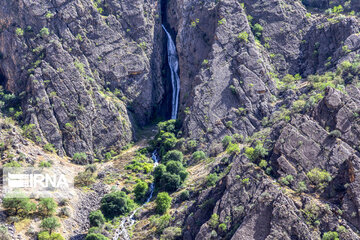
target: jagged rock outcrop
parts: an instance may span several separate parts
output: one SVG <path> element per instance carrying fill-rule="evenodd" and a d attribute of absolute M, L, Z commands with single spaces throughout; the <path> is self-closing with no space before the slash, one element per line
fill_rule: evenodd
<path fill-rule="evenodd" d="M 37 136 L 55 145 L 60 154 L 72 155 L 77 152 L 85 152 L 91 155 L 100 153 L 111 146 L 121 146 L 132 140 L 134 123 L 145 124 L 161 104 L 164 92 L 161 74 L 162 62 L 162 35 L 159 16 L 159 6 L 155 3 L 144 1 L 118 1 L 108 0 L 99 2 L 79 0 L 35 1 L 5 1 L 0 11 L 0 50 L 1 54 L 0 69 L 3 84 L 7 90 L 22 96 L 22 109 L 27 123 L 36 124 Z"/>
<path fill-rule="evenodd" d="M 244 9 L 240 3 L 228 0 L 219 2 L 209 1 L 204 2 L 192 1 L 177 1 L 173 0 L 168 2 L 167 20 L 170 25 L 177 33 L 177 47 L 179 55 L 180 65 L 181 91 L 180 102 L 185 131 L 191 137 L 198 139 L 217 139 L 229 133 L 240 133 L 246 136 L 250 135 L 259 127 L 261 119 L 270 113 L 269 100 L 271 93 L 275 93 L 274 85 L 269 75 L 270 69 L 268 61 L 262 57 L 262 48 L 256 45 L 255 40 L 250 28 Z M 248 114 L 246 118 L 239 118 L 237 108 L 244 108 Z M 242 33 L 243 37 L 238 35 Z"/>

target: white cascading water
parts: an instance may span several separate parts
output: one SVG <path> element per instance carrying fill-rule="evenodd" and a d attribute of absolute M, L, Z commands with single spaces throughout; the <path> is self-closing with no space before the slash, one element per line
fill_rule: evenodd
<path fill-rule="evenodd" d="M 145 203 L 140 207 L 134 210 L 129 216 L 125 217 L 123 217 L 118 228 L 116 230 L 114 234 L 113 240 L 117 240 L 121 238 L 121 239 L 126 240 L 130 240 L 130 238 L 127 229 L 133 227 L 131 226 L 135 223 L 135 219 L 134 217 L 138 210 L 139 210 L 145 206 L 151 199 L 153 195 L 155 187 L 154 182 L 150 184 L 150 194 Z M 154 163 L 153 169 L 157 166 L 159 161 L 158 159 L 156 149 L 152 154 L 152 159 Z"/>
<path fill-rule="evenodd" d="M 167 47 L 168 61 L 171 72 L 172 92 L 172 108 L 171 119 L 175 119 L 177 118 L 178 106 L 180 87 L 180 79 L 178 74 L 179 66 L 178 58 L 176 48 L 173 40 L 171 36 L 164 26 L 163 24 L 162 27 L 166 33 L 168 41 L 167 42 Z"/>

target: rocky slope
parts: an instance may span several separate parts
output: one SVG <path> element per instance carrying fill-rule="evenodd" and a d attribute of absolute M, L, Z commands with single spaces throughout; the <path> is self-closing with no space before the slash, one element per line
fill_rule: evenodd
<path fill-rule="evenodd" d="M 170 218 L 161 227 L 152 202 L 139 212 L 137 222 L 131 230 L 134 239 L 324 239 L 327 233 L 336 232 L 341 239 L 359 239 L 360 223 L 360 174 L 360 44 L 359 1 L 271 0 L 203 0 L 160 0 L 98 0 L 94 1 L 78 0 L 20 0 L 5 2 L 0 9 L 0 82 L 6 93 L 14 93 L 19 114 L 14 115 L 6 102 L 2 107 L 5 114 L 13 116 L 23 128 L 23 136 L 30 138 L 32 142 L 14 133 L 16 141 L 26 146 L 53 144 L 61 158 L 60 162 L 65 162 L 76 153 L 86 153 L 88 157 L 84 164 L 103 159 L 110 151 L 119 153 L 123 147 L 132 141 L 144 139 L 143 127 L 155 121 L 168 118 L 171 92 L 166 52 L 166 37 L 161 27 L 162 23 L 176 40 L 181 82 L 179 117 L 176 126 L 159 132 L 153 141 L 160 141 L 163 132 L 168 131 L 166 147 L 157 145 L 163 151 L 177 149 L 184 153 L 189 176 L 179 189 L 171 194 L 173 199 Z M 131 172 L 127 167 L 134 157 L 123 153 L 108 163 L 98 163 L 97 177 L 88 189 L 77 189 L 77 197 L 72 204 L 75 214 L 63 223 L 63 232 L 68 239 L 83 239 L 89 227 L 87 218 L 90 211 L 98 209 L 102 195 L 111 191 L 110 186 L 124 191 L 133 197 L 131 191 L 138 180 L 153 181 L 149 173 Z M 102 233 L 108 237 L 112 236 L 117 220 L 107 222 Z M 198 162 L 192 154 L 198 149 L 207 155 Z M 0 132 L 5 143 L 12 133 L 3 127 Z M 182 201 L 180 195 L 184 189 L 190 192 L 188 198 Z M 219 177 L 213 184 L 208 184 L 208 176 Z M 68 169 L 83 169 L 70 163 Z M 21 153 L 10 150 L 17 160 Z M 9 161 L 6 155 L 3 162 Z"/>

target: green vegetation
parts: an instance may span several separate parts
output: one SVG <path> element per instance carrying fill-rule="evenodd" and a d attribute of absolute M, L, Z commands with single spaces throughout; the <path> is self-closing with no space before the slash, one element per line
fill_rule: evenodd
<path fill-rule="evenodd" d="M 99 210 L 95 211 L 94 211 L 89 214 L 89 219 L 91 228 L 92 227 L 101 227 L 105 222 L 105 218 L 101 211 Z"/>
<path fill-rule="evenodd" d="M 181 192 L 179 198 L 182 202 L 183 201 L 189 200 L 190 196 L 190 194 L 188 190 L 185 190 Z"/>
<path fill-rule="evenodd" d="M 211 228 L 216 229 L 219 224 L 219 218 L 218 214 L 214 213 L 214 215 L 213 213 L 209 221 L 209 224 Z"/>
<path fill-rule="evenodd" d="M 51 198 L 41 198 L 38 205 L 38 209 L 39 213 L 43 215 L 44 216 L 50 216 L 54 214 L 56 210 L 57 206 L 56 202 Z"/>
<path fill-rule="evenodd" d="M 244 31 L 238 34 L 238 38 L 245 42 L 246 43 L 248 43 L 249 39 L 248 41 L 249 34 L 246 32 Z"/>
<path fill-rule="evenodd" d="M 325 232 L 323 235 L 322 240 L 339 240 L 339 238 L 338 233 L 333 231 L 328 231 L 330 232 Z"/>
<path fill-rule="evenodd" d="M 66 239 L 62 237 L 61 234 L 57 233 L 53 233 L 49 234 L 49 232 L 45 231 L 38 233 L 38 240 L 64 240 Z"/>
<path fill-rule="evenodd" d="M 326 187 L 327 185 L 332 179 L 331 175 L 326 170 L 322 170 L 318 168 L 314 168 L 306 174 L 309 179 L 318 189 L 322 189 Z"/>
<path fill-rule="evenodd" d="M 21 195 L 13 198 L 9 198 L 5 197 L 3 200 L 2 204 L 6 211 L 8 215 L 13 216 L 20 215 L 25 216 L 32 212 L 36 210 L 36 204 L 30 201 L 30 199 L 24 196 Z"/>
<path fill-rule="evenodd" d="M 41 38 L 42 36 L 43 38 L 48 36 L 50 33 L 49 34 L 49 29 L 45 27 L 43 27 L 40 31 Z"/>
<path fill-rule="evenodd" d="M 148 189 L 148 184 L 145 182 L 140 180 L 135 186 L 134 191 L 135 196 L 136 200 L 140 201 L 142 199 L 146 196 L 147 193 L 149 188 Z"/>
<path fill-rule="evenodd" d="M 57 228 L 60 227 L 60 224 L 57 218 L 53 217 L 47 217 L 49 218 L 45 218 L 41 223 L 40 227 L 46 231 L 48 231 L 51 236 L 52 232 L 53 231 Z"/>
<path fill-rule="evenodd" d="M 43 148 L 44 150 L 52 153 L 56 153 L 56 149 L 55 149 L 53 144 L 49 143 L 48 143 L 44 145 Z"/>
<path fill-rule="evenodd" d="M 91 169 L 91 168 L 89 169 L 88 169 L 83 172 L 79 172 L 77 176 L 75 176 L 74 181 L 74 185 L 79 187 L 83 187 L 88 186 L 94 183 L 95 181 L 94 175 Z"/>
<path fill-rule="evenodd" d="M 168 152 L 167 152 L 162 159 L 162 163 L 165 164 L 169 161 L 176 161 L 183 162 L 183 153 L 181 151 L 177 150 L 172 150 Z"/>
<path fill-rule="evenodd" d="M 169 208 L 170 208 L 172 199 L 167 192 L 162 192 L 160 193 L 159 193 L 156 199 L 156 210 L 159 214 L 163 214 L 166 213 Z"/>
<path fill-rule="evenodd" d="M 105 237 L 103 234 L 97 233 L 92 233 L 88 234 L 85 238 L 85 240 L 107 240 L 110 238 Z"/>
<path fill-rule="evenodd" d="M 263 144 L 259 142 L 255 147 L 256 148 L 248 147 L 245 150 L 245 155 L 252 161 L 256 161 L 261 159 L 262 158 L 266 157 L 268 154 L 268 150 L 265 148 L 264 148 Z"/>
<path fill-rule="evenodd" d="M 206 178 L 206 185 L 209 187 L 215 186 L 219 178 L 217 174 L 215 173 L 211 173 L 213 174 L 209 174 Z"/>
<path fill-rule="evenodd" d="M 230 136 L 225 136 L 222 141 L 223 147 L 226 148 L 231 142 L 232 144 L 232 137 Z"/>
<path fill-rule="evenodd" d="M 294 181 L 294 177 L 292 175 L 288 175 L 286 176 L 281 178 L 280 181 L 281 183 L 285 185 L 289 185 Z"/>
<path fill-rule="evenodd" d="M 262 34 L 263 28 L 260 24 L 257 23 L 252 26 L 252 27 L 254 34 L 257 38 L 260 38 Z"/>
<path fill-rule="evenodd" d="M 86 153 L 82 152 L 78 152 L 74 154 L 72 158 L 72 161 L 77 164 L 81 164 L 83 165 L 88 163 L 87 158 L 87 157 Z"/>
<path fill-rule="evenodd" d="M 24 34 L 24 30 L 20 28 L 17 28 L 16 31 L 16 35 L 19 36 L 23 36 Z"/>
<path fill-rule="evenodd" d="M 196 161 L 196 162 L 206 159 L 206 154 L 202 151 L 197 151 L 192 154 L 192 159 Z"/>
<path fill-rule="evenodd" d="M 106 218 L 113 218 L 117 216 L 124 215 L 130 212 L 135 206 L 133 200 L 128 197 L 125 192 L 119 191 L 114 191 L 114 192 L 107 194 L 102 198 L 101 202 L 101 206 L 100 208 Z"/>
<path fill-rule="evenodd" d="M 42 168 L 50 168 L 52 166 L 51 162 L 47 161 L 42 161 L 39 163 L 39 167 Z"/>
<path fill-rule="evenodd" d="M 143 154 L 139 152 L 136 152 L 135 156 L 132 160 L 130 164 L 126 165 L 125 169 L 130 170 L 137 173 L 141 172 L 145 173 L 149 173 L 152 171 L 153 167 L 153 163 Z"/>

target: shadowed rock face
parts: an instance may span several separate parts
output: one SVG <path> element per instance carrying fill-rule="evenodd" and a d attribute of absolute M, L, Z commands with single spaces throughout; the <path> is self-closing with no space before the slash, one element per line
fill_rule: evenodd
<path fill-rule="evenodd" d="M 132 140 L 134 122 L 142 125 L 148 122 L 154 113 L 160 111 L 164 90 L 161 73 L 163 44 L 158 5 L 147 1 L 117 1 L 107 0 L 97 9 L 91 1 L 80 0 L 64 1 L 34 1 L 5 1 L 0 10 L 0 50 L 2 58 L 0 62 L 1 78 L 7 90 L 19 94 L 23 92 L 22 106 L 26 122 L 35 124 L 38 134 L 42 139 L 54 144 L 61 154 L 66 153 L 71 156 L 76 152 L 86 152 L 90 155 L 99 153 L 111 146 L 121 146 Z M 106 91 L 111 89 L 117 96 Z"/>

